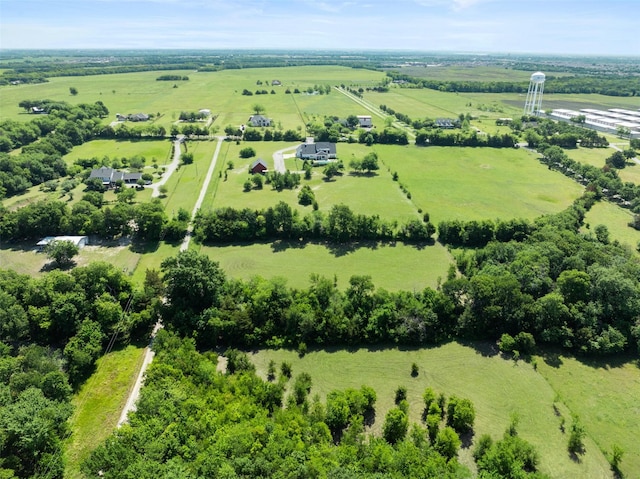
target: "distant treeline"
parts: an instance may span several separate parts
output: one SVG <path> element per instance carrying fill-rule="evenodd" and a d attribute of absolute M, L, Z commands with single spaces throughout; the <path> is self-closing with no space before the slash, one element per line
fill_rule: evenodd
<path fill-rule="evenodd" d="M 586 94 L 600 94 L 610 96 L 620 96 L 627 97 L 640 95 L 640 77 L 633 75 L 600 75 L 598 76 L 586 76 L 548 77 L 545 83 L 545 93 Z M 441 80 L 418 78 L 397 72 L 391 71 L 386 74 L 395 81 L 401 81 L 413 88 L 426 88 L 440 91 L 451 92 L 509 93 L 526 93 L 528 88 L 528 82 L 502 81 L 465 81 Z"/>

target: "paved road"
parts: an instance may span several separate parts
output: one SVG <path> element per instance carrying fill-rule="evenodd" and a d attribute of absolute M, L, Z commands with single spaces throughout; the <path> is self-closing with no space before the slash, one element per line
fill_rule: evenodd
<path fill-rule="evenodd" d="M 225 137 L 221 136 L 216 138 L 218 142 L 203 184 L 201 188 L 199 196 L 192 212 L 191 219 L 188 226 L 186 235 L 180 248 L 181 252 L 187 250 L 190 242 L 193 230 L 193 220 L 197 212 L 202 205 L 214 171 L 222 144 Z"/>
<path fill-rule="evenodd" d="M 286 170 L 284 162 L 284 152 L 294 150 L 298 147 L 296 145 L 279 150 L 273 153 L 272 157 L 274 162 L 274 169 L 276 172 L 285 173 Z"/>

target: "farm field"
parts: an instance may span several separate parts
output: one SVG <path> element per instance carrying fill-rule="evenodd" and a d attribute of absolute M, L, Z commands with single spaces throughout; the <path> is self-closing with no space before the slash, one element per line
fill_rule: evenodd
<path fill-rule="evenodd" d="M 65 458 L 67 465 L 65 472 L 65 479 L 80 479 L 84 477 L 80 471 L 80 464 L 116 427 L 130 389 L 141 366 L 143 358 L 143 347 L 129 345 L 122 349 L 113 351 L 101 357 L 97 362 L 95 373 L 87 380 L 73 397 L 74 413 L 70 420 L 72 433 L 65 445 Z"/>
<path fill-rule="evenodd" d="M 541 470 L 554 478 L 580 477 L 585 478 L 610 477 L 609 465 L 594 440 L 597 433 L 587 412 L 578 411 L 589 433 L 586 443 L 586 453 L 577 461 L 572 461 L 567 452 L 567 435 L 560 430 L 560 419 L 553 411 L 557 392 L 549 381 L 529 364 L 501 358 L 490 344 L 462 345 L 455 342 L 432 348 L 399 350 L 395 348 L 365 349 L 344 349 L 312 351 L 300 359 L 295 351 L 277 350 L 260 350 L 251 355 L 259 374 L 266 379 L 269 360 L 274 360 L 278 366 L 283 360 L 292 363 L 293 377 L 303 372 L 309 373 L 312 379 L 311 398 L 316 394 L 323 398 L 334 389 L 358 388 L 362 385 L 372 386 L 377 392 L 376 419 L 372 427 L 373 433 L 380 433 L 386 411 L 392 407 L 395 390 L 400 386 L 406 386 L 410 420 L 419 423 L 422 412 L 422 394 L 426 387 L 432 387 L 435 392 L 469 398 L 476 408 L 475 439 L 486 432 L 496 439 L 501 437 L 513 413 L 519 416 L 518 434 L 534 445 L 540 454 Z M 600 403 L 604 411 L 613 412 L 623 398 L 635 397 L 613 386 L 608 392 L 613 399 Z M 582 391 L 566 390 L 560 397 L 570 407 L 581 398 Z M 640 374 L 635 366 L 629 365 L 626 370 L 631 380 L 639 381 Z M 556 403 L 560 412 L 570 425 L 570 412 L 564 404 Z M 460 456 L 464 463 L 471 465 L 470 449 L 462 448 Z M 414 378 L 410 375 L 411 365 L 414 361 L 419 367 L 419 376 Z M 629 441 L 621 447 L 630 452 L 633 448 L 633 441 Z M 625 469 L 623 460 L 623 469 L 632 475 L 639 470 L 635 466 Z M 607 371 L 598 370 L 597 376 L 607 377 Z M 606 379 L 613 383 L 615 379 L 613 374 Z M 586 380 L 589 373 L 580 370 Z"/>
<path fill-rule="evenodd" d="M 178 118 L 181 111 L 196 111 L 203 108 L 209 108 L 214 115 L 220 114 L 213 125 L 224 128 L 225 124 L 244 124 L 253 112 L 252 105 L 258 102 L 265 107 L 265 114 L 285 129 L 305 126 L 300 116 L 306 109 L 312 114 L 320 110 L 319 104 L 327 101 L 329 108 L 322 107 L 327 114 L 335 114 L 330 110 L 335 107 L 341 111 L 359 114 L 362 108 L 349 107 L 347 99 L 337 94 L 308 96 L 303 94 L 284 96 L 286 88 L 305 90 L 310 86 L 327 84 L 334 85 L 374 86 L 384 77 L 384 73 L 363 69 L 325 66 L 321 67 L 269 68 L 234 70 L 225 70 L 217 72 L 173 71 L 165 72 L 161 71 L 77 77 L 50 78 L 48 83 L 14 86 L 0 88 L 0 120 L 11 119 L 26 121 L 32 117 L 24 112 L 17 104 L 24 99 L 45 98 L 67 101 L 74 104 L 101 101 L 109 108 L 110 116 L 104 123 L 114 121 L 116 112 L 124 114 L 142 112 L 161 115 L 153 121 L 168 129 Z M 156 81 L 157 76 L 167 74 L 189 76 L 189 81 Z M 276 94 L 242 96 L 243 88 L 253 92 L 257 89 L 275 90 Z M 77 88 L 79 94 L 72 96 L 68 91 L 71 86 Z M 282 86 L 270 86 L 273 79 L 281 80 Z M 300 108 L 296 107 L 295 102 L 300 102 Z M 257 85 L 258 80 L 264 84 Z"/>
<path fill-rule="evenodd" d="M 290 242 L 247 244 L 245 245 L 205 246 L 194 245 L 192 248 L 219 262 L 221 267 L 230 278 L 247 279 L 256 276 L 261 276 L 268 279 L 275 277 L 284 277 L 291 288 L 308 288 L 310 275 L 314 273 L 330 278 L 337 277 L 338 287 L 343 290 L 348 286 L 348 281 L 352 275 L 370 275 L 375 286 L 393 291 L 400 290 L 419 291 L 428 286 L 436 289 L 439 278 L 445 279 L 452 259 L 445 248 L 438 243 L 422 248 L 400 243 L 391 245 L 377 244 L 364 244 L 356 246 L 339 246 L 333 247 L 322 244 Z"/>
<path fill-rule="evenodd" d="M 411 193 L 413 202 L 425 212 L 429 212 L 433 223 L 446 219 L 461 219 L 465 220 L 523 218 L 531 219 L 543 214 L 557 212 L 567 207 L 576 198 L 581 195 L 582 186 L 558 173 L 550 171 L 539 162 L 534 154 L 522 149 L 510 149 L 426 147 L 409 146 L 399 147 L 376 145 L 375 149 L 387 168 L 399 174 L 399 182 L 405 184 Z"/>
<path fill-rule="evenodd" d="M 636 250 L 637 246 L 640 241 L 640 231 L 633 229 L 627 225 L 632 220 L 633 216 L 632 212 L 628 210 L 606 201 L 601 201 L 594 204 L 590 211 L 586 213 L 585 224 L 589 225 L 592 232 L 596 225 L 602 224 L 608 227 L 611 241 L 617 240 L 621 243 L 626 244 L 633 250 Z M 584 226 L 582 232 L 588 231 Z"/>

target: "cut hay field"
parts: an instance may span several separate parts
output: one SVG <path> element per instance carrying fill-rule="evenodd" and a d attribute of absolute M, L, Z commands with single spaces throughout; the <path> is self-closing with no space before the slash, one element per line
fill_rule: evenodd
<path fill-rule="evenodd" d="M 392 244 L 380 244 L 364 243 L 360 245 L 329 245 L 310 243 L 283 242 L 243 245 L 205 246 L 195 245 L 191 248 L 208 255 L 212 259 L 219 262 L 228 277 L 245 280 L 257 275 L 269 279 L 276 277 L 286 278 L 289 286 L 296 288 L 308 288 L 311 274 L 315 273 L 328 278 L 337 278 L 339 288 L 343 290 L 348 286 L 348 281 L 352 275 L 370 275 L 375 286 L 392 291 L 402 290 L 411 291 L 419 291 L 427 287 L 436 288 L 440 278 L 444 280 L 452 260 L 446 249 L 438 243 L 430 246 L 418 247 L 400 243 Z"/>
<path fill-rule="evenodd" d="M 617 240 L 621 243 L 628 245 L 634 252 L 640 242 L 640 231 L 633 229 L 627 225 L 633 218 L 633 214 L 630 210 L 622 208 L 606 201 L 601 201 L 594 204 L 585 217 L 585 225 L 582 229 L 583 232 L 594 230 L 595 226 L 602 224 L 608 227 L 611 241 Z M 589 225 L 589 230 L 586 229 L 586 225 Z"/>
<path fill-rule="evenodd" d="M 558 212 L 569 206 L 582 192 L 582 186 L 556 172 L 549 170 L 537 160 L 536 155 L 523 149 L 462 148 L 444 147 L 421 147 L 411 146 L 399 147 L 376 145 L 374 149 L 389 170 L 398 172 L 399 182 L 406 185 L 412 196 L 412 201 L 425 212 L 429 212 L 433 223 L 446 219 L 472 220 L 521 217 L 531 219 L 543 214 Z"/>
<path fill-rule="evenodd" d="M 513 413 L 519 417 L 519 435 L 534 445 L 540 454 L 540 469 L 554 478 L 605 478 L 612 477 L 606 460 L 595 441 L 607 441 L 606 437 L 600 436 L 590 415 L 591 409 L 576 409 L 589 434 L 585 441 L 587 451 L 577 462 L 571 459 L 567 451 L 568 436 L 560 430 L 560 418 L 553 412 L 557 394 L 555 381 L 547 380 L 547 365 L 542 374 L 526 363 L 501 358 L 490 344 L 475 344 L 475 348 L 455 343 L 450 343 L 438 347 L 423 349 L 343 349 L 311 352 L 300 359 L 294 351 L 278 350 L 260 350 L 251 355 L 259 374 L 265 379 L 269 361 L 273 359 L 278 365 L 283 361 L 291 362 L 294 377 L 303 372 L 309 373 L 312 378 L 311 398 L 316 394 L 323 398 L 334 389 L 358 388 L 362 385 L 372 386 L 377 392 L 376 419 L 371 431 L 379 435 L 386 412 L 392 407 L 395 390 L 400 386 L 406 387 L 410 418 L 413 422 L 420 422 L 422 410 L 422 394 L 427 386 L 439 393 L 469 398 L 476 408 L 475 439 L 486 433 L 497 439 L 501 437 Z M 559 411 L 570 425 L 570 412 L 563 402 L 572 408 L 579 401 L 593 394 L 587 389 L 579 390 L 571 385 L 581 380 L 591 380 L 596 385 L 600 379 L 612 385 L 600 402 L 602 418 L 606 418 L 608 414 L 620 419 L 625 418 L 625 411 L 616 409 L 626 404 L 632 394 L 613 384 L 619 376 L 602 369 L 576 368 L 564 372 L 569 380 L 572 373 L 580 375 L 580 379 L 574 378 L 560 394 L 561 402 L 556 403 Z M 635 444 L 631 437 L 638 428 L 638 417 L 620 424 L 620 430 L 624 430 L 624 436 L 620 437 L 620 445 L 631 455 Z M 640 372 L 635 366 L 627 365 L 625 369 L 625 379 L 639 384 Z M 463 462 L 470 465 L 472 461 L 469 449 L 463 449 L 460 455 Z M 623 469 L 636 478 L 639 469 L 630 462 L 627 470 L 623 459 Z M 410 377 L 411 365 L 415 362 L 419 367 L 419 377 Z M 564 365 L 553 372 L 562 375 Z"/>

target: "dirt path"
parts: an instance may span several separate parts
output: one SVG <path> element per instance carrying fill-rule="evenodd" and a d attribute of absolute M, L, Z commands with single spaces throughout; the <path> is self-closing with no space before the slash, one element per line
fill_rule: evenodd
<path fill-rule="evenodd" d="M 180 248 L 180 251 L 187 251 L 192 235 L 193 229 L 193 220 L 197 212 L 202 205 L 214 171 L 224 138 L 225 137 L 216 137 L 218 142 L 203 184 L 198 198 L 191 215 L 191 219 L 188 226 L 186 235 Z"/>

